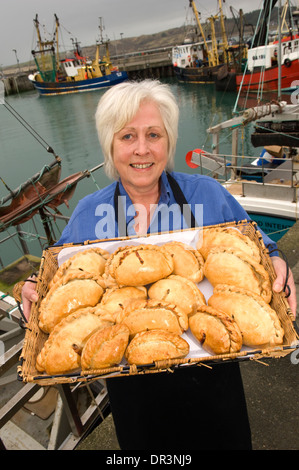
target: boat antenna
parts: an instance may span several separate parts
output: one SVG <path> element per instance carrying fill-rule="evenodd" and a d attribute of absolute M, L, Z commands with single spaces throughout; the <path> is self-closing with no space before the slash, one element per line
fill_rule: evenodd
<path fill-rule="evenodd" d="M 4 106 L 18 121 L 38 142 L 47 152 L 53 154 L 55 158 L 55 159 L 60 160 L 60 157 L 56 154 L 54 150 L 43 138 L 34 128 L 12 107 L 5 99 L 2 103 Z"/>
<path fill-rule="evenodd" d="M 281 0 L 279 0 L 278 3 L 278 58 L 277 56 L 278 62 L 278 96 L 277 98 L 279 103 L 281 100 Z"/>

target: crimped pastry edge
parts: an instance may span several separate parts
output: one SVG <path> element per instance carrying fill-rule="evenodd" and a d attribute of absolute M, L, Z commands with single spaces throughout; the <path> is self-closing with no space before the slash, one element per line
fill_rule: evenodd
<path fill-rule="evenodd" d="M 97 309 L 96 307 L 84 307 L 76 310 L 64 318 L 57 324 L 55 326 L 44 343 L 43 347 L 37 357 L 36 362 L 43 362 L 38 360 L 42 355 L 44 356 L 43 363 L 43 369 L 37 366 L 37 370 L 44 371 L 45 367 L 46 357 L 53 344 L 55 341 L 55 339 L 65 327 L 69 324 L 75 321 L 80 318 L 85 317 L 92 315 L 98 318 L 104 323 L 111 324 L 113 323 L 109 320 L 96 313 Z"/>
<path fill-rule="evenodd" d="M 182 283 L 182 290 L 184 287 L 184 285 L 188 285 L 194 294 L 198 304 L 202 304 L 202 303 L 206 304 L 206 300 L 204 295 L 194 282 L 189 280 L 189 279 L 183 277 L 175 274 L 171 274 L 171 275 L 159 280 L 152 284 L 153 285 L 149 288 L 149 292 L 152 286 L 160 282 L 161 281 L 171 280 L 175 280 Z M 155 298 L 151 297 L 149 297 L 153 299 Z"/>
<path fill-rule="evenodd" d="M 205 233 L 213 234 L 214 233 L 220 233 L 237 238 L 242 241 L 248 246 L 249 246 L 253 253 L 254 259 L 258 262 L 260 262 L 261 258 L 260 254 L 259 249 L 253 240 L 252 240 L 246 235 L 235 228 L 229 227 L 207 227 L 202 229 L 202 237 L 198 237 L 200 241 L 197 244 L 197 248 L 200 253 L 201 251 L 202 243 L 201 238 L 205 236 Z"/>
<path fill-rule="evenodd" d="M 279 318 L 275 310 L 259 295 L 245 289 L 230 285 L 223 284 L 219 284 L 214 287 L 213 294 L 218 294 L 230 292 L 234 294 L 239 295 L 246 296 L 255 301 L 262 309 L 266 311 L 270 317 L 273 322 L 274 329 L 275 331 L 279 330 L 281 334 L 283 339 L 284 334 L 284 330 L 282 326 Z"/>
<path fill-rule="evenodd" d="M 231 248 L 220 246 L 219 247 L 211 249 L 208 256 L 206 260 L 205 267 L 209 260 L 209 256 L 214 254 L 221 253 L 226 253 L 230 255 L 238 257 L 239 259 L 248 264 L 249 264 L 257 277 L 258 278 L 261 291 L 261 295 L 265 301 L 269 303 L 272 297 L 271 283 L 269 274 L 261 263 L 258 263 L 249 256 L 248 256 L 243 252 L 234 248 Z"/>
<path fill-rule="evenodd" d="M 136 251 L 148 250 L 155 251 L 163 254 L 167 263 L 170 267 L 174 265 L 171 257 L 168 251 L 162 245 L 142 244 L 139 245 L 129 246 L 123 247 L 119 247 L 115 252 L 111 254 L 106 263 L 106 269 L 105 273 L 109 276 L 109 275 L 113 278 L 115 278 L 115 271 L 120 265 L 123 259 L 127 256 Z"/>
<path fill-rule="evenodd" d="M 207 314 L 212 316 L 218 319 L 223 325 L 227 331 L 229 336 L 230 342 L 230 349 L 225 353 L 232 353 L 239 352 L 242 347 L 243 341 L 241 332 L 237 324 L 232 317 L 231 317 L 226 313 L 220 310 L 214 308 L 208 305 L 201 305 L 189 318 L 189 325 L 191 333 L 197 338 L 191 326 L 192 322 L 192 318 L 201 313 Z"/>
<path fill-rule="evenodd" d="M 49 284 L 49 288 L 51 288 L 59 279 L 63 277 L 72 264 L 74 260 L 82 256 L 86 256 L 92 252 L 97 254 L 101 256 L 105 262 L 105 264 L 109 256 L 109 252 L 99 247 L 93 247 L 83 250 L 79 251 L 73 255 L 61 264 L 57 270 L 53 278 L 50 282 Z"/>
<path fill-rule="evenodd" d="M 130 303 L 124 310 L 120 311 L 116 318 L 116 323 L 122 323 L 129 315 L 137 310 L 162 309 L 170 312 L 176 316 L 177 320 L 182 332 L 187 331 L 189 325 L 188 320 L 187 314 L 184 312 L 175 304 L 155 299 L 147 299 L 143 300 L 135 300 Z"/>

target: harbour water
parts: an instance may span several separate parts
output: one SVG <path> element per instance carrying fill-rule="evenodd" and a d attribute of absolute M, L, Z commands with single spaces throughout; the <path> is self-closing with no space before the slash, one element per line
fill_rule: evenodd
<path fill-rule="evenodd" d="M 41 97 L 34 91 L 6 97 L 6 101 L 46 142 L 41 145 L 16 117 L 12 116 L 4 105 L 0 105 L 0 144 L 1 178 L 13 190 L 52 161 L 54 157 L 43 148 L 49 145 L 62 160 L 62 170 L 61 179 L 75 172 L 93 168 L 103 161 L 103 157 L 95 128 L 94 116 L 98 102 L 104 90 L 92 92 L 50 97 Z M 189 168 L 185 160 L 186 152 L 198 148 L 203 148 L 211 152 L 211 137 L 207 136 L 206 129 L 220 122 L 231 118 L 237 94 L 217 92 L 212 85 L 179 84 L 174 78 L 161 80 L 169 84 L 177 99 L 180 110 L 179 136 L 175 159 L 175 170 L 191 173 L 198 170 Z M 69 202 L 69 209 L 63 210 L 65 216 L 71 214 L 79 199 L 91 192 L 106 185 L 110 182 L 101 168 L 91 178 L 87 178 L 78 184 L 75 194 Z M 239 151 L 248 156 L 258 156 L 261 149 L 253 149 L 250 140 L 251 127 L 247 127 L 242 134 Z M 229 133 L 224 131 L 221 141 L 221 152 L 231 155 L 231 142 Z M 13 243 L 11 248 L 5 249 L 0 245 L 2 262 L 6 264 L 11 256 L 18 257 Z M 30 236 L 27 241 L 31 252 L 41 253 L 41 246 Z M 8 194 L 6 187 L 0 181 L 0 199 Z M 31 221 L 29 229 L 33 234 L 36 230 Z M 247 107 L 253 106 L 248 102 Z"/>

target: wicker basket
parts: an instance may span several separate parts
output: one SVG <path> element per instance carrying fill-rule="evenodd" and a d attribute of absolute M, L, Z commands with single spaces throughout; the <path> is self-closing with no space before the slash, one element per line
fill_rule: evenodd
<path fill-rule="evenodd" d="M 43 252 L 42 260 L 38 277 L 37 289 L 39 296 L 39 301 L 33 305 L 29 323 L 26 331 L 23 349 L 21 354 L 18 372 L 19 379 L 25 382 L 33 382 L 44 386 L 65 383 L 89 382 L 99 378 L 162 372 L 181 366 L 188 366 L 205 364 L 209 366 L 216 362 L 229 361 L 238 361 L 246 359 L 258 359 L 285 356 L 298 348 L 298 335 L 295 329 L 293 314 L 289 308 L 284 293 L 279 294 L 274 293 L 270 305 L 277 313 L 285 332 L 283 345 L 264 349 L 254 349 L 232 354 L 198 357 L 160 361 L 151 364 L 139 366 L 133 365 L 119 365 L 108 369 L 94 370 L 86 372 L 79 371 L 66 374 L 51 376 L 45 374 L 41 375 L 36 369 L 35 365 L 37 356 L 41 350 L 48 336 L 39 329 L 38 322 L 38 314 L 40 301 L 46 294 L 49 282 L 53 277 L 58 267 L 58 255 L 62 249 L 70 247 L 81 247 L 82 245 L 67 244 L 62 246 L 50 247 Z M 260 250 L 261 256 L 261 262 L 269 274 L 271 281 L 275 279 L 275 275 L 269 255 L 261 236 L 254 222 L 243 221 L 238 223 L 219 224 L 218 227 L 236 227 L 256 243 Z M 91 246 L 95 243 L 106 242 L 108 240 L 97 240 L 90 242 L 86 242 L 83 246 Z M 133 237 L 127 237 L 120 239 L 114 239 L 110 241 L 120 241 L 124 244 Z M 190 229 L 186 231 L 197 229 Z"/>

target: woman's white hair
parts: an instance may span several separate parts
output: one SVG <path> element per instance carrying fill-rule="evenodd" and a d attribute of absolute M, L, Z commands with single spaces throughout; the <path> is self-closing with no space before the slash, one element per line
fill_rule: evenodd
<path fill-rule="evenodd" d="M 178 129 L 179 109 L 174 96 L 171 91 L 168 85 L 162 83 L 157 80 L 151 80 L 147 79 L 139 82 L 127 81 L 112 87 L 102 96 L 98 104 L 95 116 L 96 120 L 96 126 L 99 139 L 105 159 L 105 170 L 108 177 L 112 179 L 118 179 L 119 175 L 115 167 L 113 159 L 113 142 L 114 134 L 120 131 L 136 114 L 142 102 L 147 101 L 152 101 L 156 103 L 160 111 L 162 118 L 168 137 L 168 161 L 166 167 L 168 171 L 172 171 L 174 164 L 174 158 L 178 133 Z"/>

